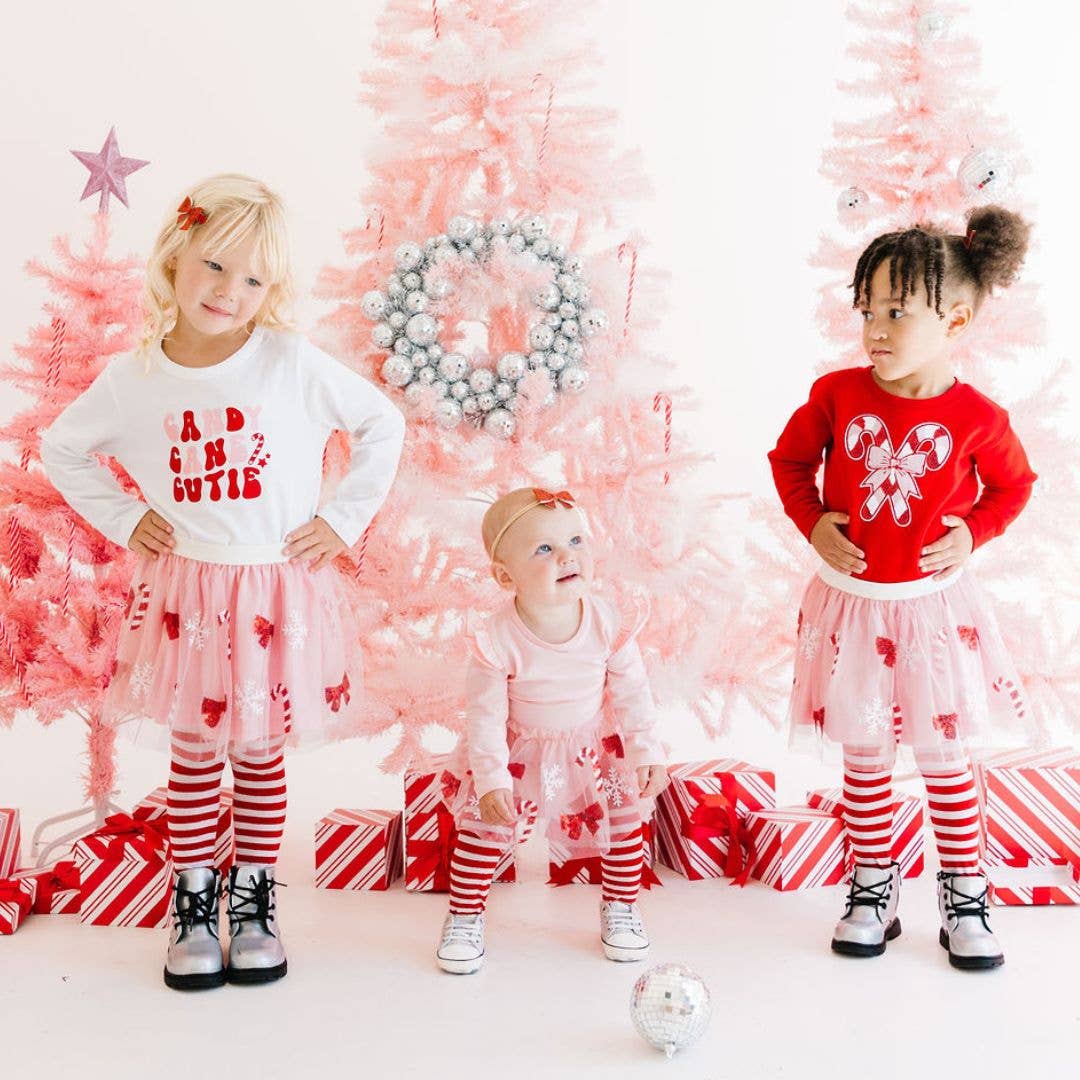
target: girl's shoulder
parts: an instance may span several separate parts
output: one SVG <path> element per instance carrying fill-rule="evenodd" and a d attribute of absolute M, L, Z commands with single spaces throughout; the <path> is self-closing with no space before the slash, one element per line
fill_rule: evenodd
<path fill-rule="evenodd" d="M 636 638 L 648 619 L 649 607 L 645 600 L 637 596 L 629 597 L 617 604 L 607 597 L 593 596 L 587 601 L 590 605 L 593 624 L 606 652 L 615 653 Z"/>
<path fill-rule="evenodd" d="M 507 645 L 512 634 L 513 620 L 512 601 L 486 614 L 470 612 L 466 619 L 466 637 L 473 653 L 489 665 L 499 669 L 508 670 L 510 666 L 509 651 Z"/>

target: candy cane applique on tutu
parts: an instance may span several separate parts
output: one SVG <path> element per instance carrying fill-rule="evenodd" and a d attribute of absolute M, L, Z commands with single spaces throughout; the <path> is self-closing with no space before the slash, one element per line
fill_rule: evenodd
<path fill-rule="evenodd" d="M 144 583 L 139 583 L 130 590 L 124 618 L 131 616 L 130 629 L 133 631 L 138 630 L 143 624 L 148 609 L 150 593 L 150 587 Z"/>
<path fill-rule="evenodd" d="M 1011 680 L 999 677 L 992 685 L 994 692 L 1005 693 L 1009 698 L 1018 719 L 1022 719 L 1025 715 L 1025 707 L 1021 692 Z"/>
<path fill-rule="evenodd" d="M 872 521 L 887 502 L 897 525 L 906 526 L 911 522 L 910 498 L 922 498 L 916 479 L 927 472 L 940 470 L 951 454 L 953 443 L 952 435 L 943 425 L 933 422 L 921 423 L 912 428 L 898 448 L 894 449 L 887 427 L 879 417 L 871 414 L 863 414 L 851 420 L 845 431 L 844 442 L 848 456 L 854 460 L 865 459 L 869 474 L 859 484 L 870 492 L 859 510 L 863 521 Z"/>
<path fill-rule="evenodd" d="M 271 691 L 270 696 L 272 701 L 276 702 L 281 701 L 283 710 L 283 732 L 287 735 L 291 733 L 292 727 L 292 719 L 291 704 L 288 687 L 278 682 Z"/>
<path fill-rule="evenodd" d="M 219 626 L 226 627 L 226 657 L 227 661 L 231 661 L 232 657 L 232 643 L 231 630 L 229 626 L 231 615 L 229 609 L 224 609 L 217 614 L 217 622 Z"/>
<path fill-rule="evenodd" d="M 604 793 L 604 787 L 601 767 L 595 749 L 591 747 L 583 747 L 575 759 L 575 765 L 586 767 L 591 766 L 593 773 L 595 786 L 598 793 Z"/>
<path fill-rule="evenodd" d="M 517 843 L 525 843 L 531 835 L 535 827 L 539 813 L 539 809 L 536 803 L 530 800 L 521 800 L 518 810 L 520 816 L 517 825 L 517 834 L 515 839 Z"/>

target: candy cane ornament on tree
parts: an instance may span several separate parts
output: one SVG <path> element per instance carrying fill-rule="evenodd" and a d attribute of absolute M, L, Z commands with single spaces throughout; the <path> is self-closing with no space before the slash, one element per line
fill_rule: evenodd
<path fill-rule="evenodd" d="M 365 222 L 365 229 L 369 230 L 374 227 L 377 220 L 378 230 L 376 248 L 377 251 L 381 251 L 384 242 L 385 230 L 385 215 L 382 210 L 376 208 L 367 218 Z"/>
<path fill-rule="evenodd" d="M 884 505 L 888 503 L 896 525 L 905 526 L 911 523 L 910 498 L 922 498 L 916 479 L 927 472 L 940 470 L 950 455 L 953 443 L 951 435 L 944 426 L 933 422 L 919 424 L 912 428 L 896 451 L 885 423 L 875 415 L 863 414 L 850 421 L 845 431 L 844 441 L 847 454 L 854 460 L 865 458 L 869 475 L 859 484 L 870 491 L 859 512 L 863 521 L 872 521 Z"/>
<path fill-rule="evenodd" d="M 619 245 L 618 252 L 618 260 L 621 264 L 626 253 L 630 255 L 630 268 L 627 289 L 624 317 L 623 339 L 627 338 L 630 322 L 632 303 L 636 279 L 636 271 L 638 256 L 636 246 L 628 241 Z"/>
<path fill-rule="evenodd" d="M 671 399 L 666 393 L 658 393 L 654 396 L 653 411 L 658 413 L 663 407 L 665 424 L 664 447 L 665 460 L 670 455 L 672 436 L 672 422 L 673 408 Z M 665 485 L 669 483 L 670 473 L 665 470 L 663 481 Z"/>
<path fill-rule="evenodd" d="M 594 748 L 590 747 L 583 747 L 575 759 L 575 764 L 585 767 L 591 766 L 593 774 L 595 787 L 598 793 L 603 793 L 604 789 L 601 767 L 599 763 L 598 756 Z"/>
<path fill-rule="evenodd" d="M 52 339 L 46 385 L 51 388 L 57 387 L 62 362 L 66 333 L 66 321 L 62 318 L 57 316 L 52 319 Z"/>
<path fill-rule="evenodd" d="M 548 92 L 544 123 L 540 142 L 537 153 L 537 163 L 539 167 L 543 166 L 550 133 L 554 91 L 554 84 L 541 73 L 537 73 L 534 77 L 531 88 L 535 91 L 538 85 L 547 82 Z"/>

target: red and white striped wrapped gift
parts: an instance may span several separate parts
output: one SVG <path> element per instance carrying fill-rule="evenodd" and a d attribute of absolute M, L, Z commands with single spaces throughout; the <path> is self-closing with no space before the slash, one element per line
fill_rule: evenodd
<path fill-rule="evenodd" d="M 214 866 L 224 874 L 232 865 L 234 852 L 233 793 L 231 789 L 223 788 L 220 795 L 219 813 L 214 852 Z M 133 819 L 150 823 L 157 832 L 168 840 L 167 787 L 157 787 L 131 810 Z"/>
<path fill-rule="evenodd" d="M 13 873 L 21 860 L 21 839 L 19 810 L 14 808 L 0 808 L 0 879 L 6 878 Z"/>
<path fill-rule="evenodd" d="M 102 828 L 78 841 L 73 847 L 73 857 L 80 871 L 80 921 L 88 924 L 161 928 L 167 926 L 172 870 L 166 840 L 144 821 L 136 821 L 124 813 L 107 818 Z"/>
<path fill-rule="evenodd" d="M 576 883 L 597 885 L 602 883 L 600 856 L 581 858 L 573 857 L 569 848 L 558 839 L 548 838 L 549 872 L 548 884 L 563 885 Z M 652 823 L 642 823 L 644 858 L 644 871 L 642 877 L 642 886 L 647 889 L 662 884 L 652 871 L 654 863 Z"/>
<path fill-rule="evenodd" d="M 920 876 L 925 870 L 925 818 L 922 799 L 897 791 L 894 795 L 891 856 L 899 865 L 902 878 L 912 878 Z M 810 808 L 824 810 L 842 819 L 843 811 L 843 792 L 841 788 L 811 790 L 807 795 L 807 804 Z"/>
<path fill-rule="evenodd" d="M 746 826 L 754 839 L 757 853 L 751 875 L 781 892 L 839 884 L 847 873 L 847 848 L 846 831 L 842 821 L 833 814 L 803 807 L 786 807 L 747 813 Z"/>
<path fill-rule="evenodd" d="M 1080 865 L 1080 752 L 1071 748 L 1045 751 L 1016 751 L 988 756 L 977 763 L 976 776 L 984 813 L 984 833 L 986 862 L 988 866 L 1008 866 L 1019 858 L 1031 865 Z"/>
<path fill-rule="evenodd" d="M 986 870 L 989 883 L 989 895 L 992 903 L 1005 906 L 1080 905 L 1080 867 L 1073 865 L 1034 865 L 1024 859 L 1017 859 L 1009 866 L 988 866 Z"/>
<path fill-rule="evenodd" d="M 315 838 L 315 883 L 318 888 L 345 890 L 384 890 L 403 873 L 402 842 L 402 815 L 401 811 L 336 809 L 318 821 Z"/>
<path fill-rule="evenodd" d="M 405 799 L 404 816 L 405 858 L 405 886 L 408 891 L 449 892 L 449 861 L 456 835 L 456 826 L 447 806 L 457 793 L 461 780 L 447 768 L 448 754 L 429 757 L 422 770 L 406 771 L 404 778 Z M 512 848 L 498 863 L 495 878 L 496 882 L 512 882 L 517 879 Z"/>
<path fill-rule="evenodd" d="M 81 909 L 80 889 L 80 873 L 73 859 L 65 859 L 45 869 L 26 869 L 18 871 L 14 876 L 20 878 L 34 879 L 36 886 L 36 895 L 33 908 L 33 914 L 77 914 Z"/>
<path fill-rule="evenodd" d="M 25 919 L 32 911 L 36 896 L 37 882 L 32 878 L 0 878 L 0 936 L 14 934 Z"/>
<path fill-rule="evenodd" d="M 695 825 L 695 814 L 701 818 L 701 799 L 695 792 L 702 792 L 705 798 L 721 795 L 741 822 L 748 812 L 776 807 L 775 774 L 734 758 L 676 764 L 669 768 L 670 784 L 657 799 L 655 820 L 657 860 L 691 880 L 721 877 L 735 865 L 731 859 L 730 829 L 725 836 L 719 828 Z"/>

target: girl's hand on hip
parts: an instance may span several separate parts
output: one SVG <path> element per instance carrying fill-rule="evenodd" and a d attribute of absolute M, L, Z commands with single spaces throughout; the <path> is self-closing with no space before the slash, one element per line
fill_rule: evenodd
<path fill-rule="evenodd" d="M 173 526 L 152 510 L 148 510 L 140 520 L 129 538 L 127 547 L 131 550 L 155 560 L 162 554 L 170 553 L 175 544 Z"/>
<path fill-rule="evenodd" d="M 479 809 L 481 820 L 487 824 L 500 824 L 511 826 L 516 825 L 517 817 L 513 803 L 511 789 L 501 788 L 489 792 L 479 798 Z"/>
<path fill-rule="evenodd" d="M 920 571 L 924 573 L 934 572 L 935 577 L 945 576 L 948 572 L 961 566 L 966 562 L 973 550 L 973 538 L 969 528 L 961 517 L 946 515 L 940 520 L 949 530 L 944 537 L 922 549 L 919 565 Z"/>
<path fill-rule="evenodd" d="M 863 573 L 867 568 L 863 552 L 852 543 L 840 530 L 838 526 L 847 524 L 850 520 L 848 514 L 840 512 L 827 512 L 822 514 L 814 526 L 810 535 L 810 542 L 825 563 L 842 574 Z"/>
<path fill-rule="evenodd" d="M 657 764 L 637 767 L 636 773 L 639 787 L 640 798 L 653 798 L 659 795 L 669 784 L 668 771 L 666 765 Z"/>
<path fill-rule="evenodd" d="M 334 530 L 320 517 L 316 516 L 308 523 L 294 530 L 285 537 L 286 545 L 283 550 L 291 562 L 310 562 L 312 571 L 316 571 L 327 565 L 338 555 L 348 551 L 347 546 Z"/>

